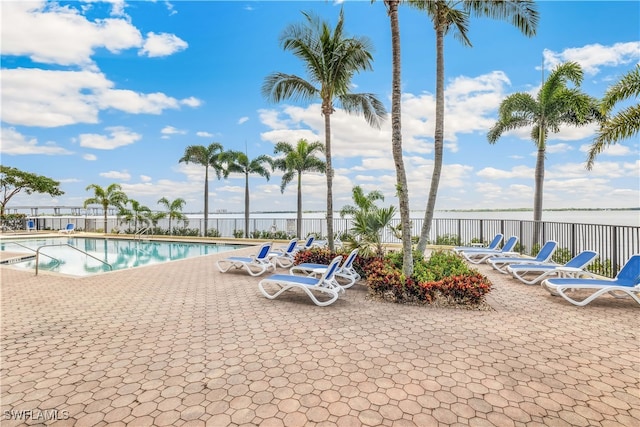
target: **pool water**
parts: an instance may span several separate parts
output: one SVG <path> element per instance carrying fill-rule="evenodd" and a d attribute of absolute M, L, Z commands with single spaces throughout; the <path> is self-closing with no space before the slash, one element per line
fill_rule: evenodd
<path fill-rule="evenodd" d="M 76 276 L 85 276 L 136 267 L 151 265 L 193 257 L 217 253 L 238 249 L 245 246 L 226 244 L 159 241 L 149 241 L 118 239 L 72 237 L 61 238 L 30 239 L 7 241 L 0 242 L 0 250 L 5 251 L 18 252 L 35 256 L 36 250 L 40 248 L 38 271 L 49 271 Z M 15 268 L 30 270 L 35 270 L 37 260 L 33 259 L 11 264 Z"/>

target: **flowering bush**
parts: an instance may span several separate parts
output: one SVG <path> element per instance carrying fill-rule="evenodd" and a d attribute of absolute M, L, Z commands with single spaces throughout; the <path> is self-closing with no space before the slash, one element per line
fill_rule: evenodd
<path fill-rule="evenodd" d="M 474 270 L 470 270 L 460 258 L 450 253 L 439 251 L 434 253 L 427 261 L 419 254 L 414 254 L 414 272 L 411 278 L 404 278 L 401 273 L 401 254 L 391 253 L 387 257 L 371 260 L 366 264 L 364 272 L 370 291 L 373 296 L 396 302 L 424 303 L 437 303 L 441 304 L 473 306 L 483 302 L 485 295 L 491 290 L 491 283 L 486 277 Z"/>

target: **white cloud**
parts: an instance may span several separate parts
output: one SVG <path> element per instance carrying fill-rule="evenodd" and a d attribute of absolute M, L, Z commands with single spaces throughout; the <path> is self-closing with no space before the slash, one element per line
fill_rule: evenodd
<path fill-rule="evenodd" d="M 249 119 L 249 117 L 243 116 L 245 117 L 241 117 L 238 121 L 238 124 L 242 124 L 248 121 Z"/>
<path fill-rule="evenodd" d="M 142 48 L 139 53 L 141 55 L 145 55 L 149 57 L 155 57 L 168 56 L 172 54 L 186 49 L 188 45 L 185 41 L 173 34 L 165 33 L 161 33 L 157 34 L 153 32 L 149 32 Z"/>
<path fill-rule="evenodd" d="M 85 154 L 81 157 L 85 160 L 90 161 L 95 161 L 97 160 L 97 156 L 93 154 Z"/>
<path fill-rule="evenodd" d="M 574 148 L 568 144 L 564 143 L 560 143 L 556 144 L 547 144 L 545 149 L 546 153 L 551 154 L 564 153 L 573 150 Z M 537 156 L 537 152 L 533 154 Z"/>
<path fill-rule="evenodd" d="M 106 178 L 118 180 L 127 181 L 131 178 L 131 176 L 126 170 L 124 171 L 111 171 L 100 173 L 99 175 Z"/>
<path fill-rule="evenodd" d="M 510 179 L 517 178 L 529 178 L 533 177 L 534 173 L 534 169 L 526 166 L 516 166 L 509 170 L 503 170 L 491 167 L 487 167 L 477 172 L 477 176 L 485 179 L 500 180 Z"/>
<path fill-rule="evenodd" d="M 28 138 L 11 127 L 7 128 L 3 127 L 1 130 L 1 136 L 0 153 L 7 155 L 30 155 L 34 154 L 47 155 L 68 155 L 73 154 L 72 152 L 51 142 L 45 144 L 41 144 L 34 138 Z"/>
<path fill-rule="evenodd" d="M 625 145 L 621 144 L 613 144 L 605 148 L 598 156 L 627 156 L 633 153 L 631 148 Z M 589 152 L 591 148 L 591 144 L 585 144 L 580 146 L 580 151 L 585 153 Z"/>
<path fill-rule="evenodd" d="M 200 131 L 196 132 L 196 136 L 208 138 L 213 137 L 213 134 L 210 133 L 205 131 Z"/>
<path fill-rule="evenodd" d="M 178 129 L 172 126 L 165 126 L 161 131 L 162 135 L 166 135 L 183 134 L 181 135 L 187 134 L 187 131 L 185 130 Z"/>
<path fill-rule="evenodd" d="M 152 178 L 148 176 L 144 175 L 140 175 L 140 179 L 141 181 L 146 183 L 147 182 L 151 182 L 152 180 Z"/>
<path fill-rule="evenodd" d="M 599 44 L 592 44 L 581 47 L 564 49 L 562 52 L 556 52 L 546 49 L 543 52 L 545 69 L 551 70 L 561 63 L 569 61 L 574 61 L 579 63 L 587 74 L 594 75 L 600 71 L 600 68 L 607 66 L 612 67 L 629 64 L 637 63 L 640 59 L 640 41 L 622 42 L 607 46 Z"/>
<path fill-rule="evenodd" d="M 110 131 L 110 136 L 95 134 L 81 134 L 79 137 L 81 146 L 84 147 L 105 150 L 111 150 L 123 146 L 132 144 L 141 139 L 141 135 L 123 127 L 110 127 L 105 130 Z"/>
<path fill-rule="evenodd" d="M 36 62 L 63 65 L 77 65 L 89 68 L 96 68 L 91 58 L 96 48 L 104 48 L 115 54 L 125 49 L 141 46 L 142 41 L 141 33 L 126 19 L 122 18 L 98 19 L 92 22 L 80 14 L 78 10 L 69 5 L 63 6 L 53 2 L 28 2 L 2 2 L 2 45 L 3 55 L 26 55 Z"/>
<path fill-rule="evenodd" d="M 193 99 L 179 100 L 158 92 L 147 94 L 127 90 L 113 89 L 114 83 L 108 80 L 103 73 L 87 71 L 67 71 L 18 68 L 20 69 L 3 69 L 0 75 L 0 82 L 2 86 L 2 100 L 3 104 L 2 121 L 10 124 L 30 126 L 53 127 L 82 123 L 98 123 L 99 111 L 111 108 L 133 114 L 160 114 L 166 109 L 178 109 L 181 104 L 190 105 Z"/>
<path fill-rule="evenodd" d="M 192 97 L 187 98 L 180 100 L 180 104 L 195 108 L 201 106 L 203 102 L 203 101 L 199 99 L 192 96 Z"/>

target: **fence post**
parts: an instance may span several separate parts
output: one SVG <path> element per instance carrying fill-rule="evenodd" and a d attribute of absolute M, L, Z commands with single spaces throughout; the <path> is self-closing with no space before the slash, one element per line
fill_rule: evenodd
<path fill-rule="evenodd" d="M 617 226 L 612 226 L 611 230 L 612 236 L 611 234 L 612 250 L 612 267 L 611 276 L 614 277 L 618 274 L 618 262 L 617 233 Z"/>

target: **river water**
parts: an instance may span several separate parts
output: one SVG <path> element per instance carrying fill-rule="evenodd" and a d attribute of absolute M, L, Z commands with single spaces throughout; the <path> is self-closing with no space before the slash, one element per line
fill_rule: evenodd
<path fill-rule="evenodd" d="M 543 211 L 542 220 L 548 222 L 555 222 L 612 225 L 640 226 L 640 210 L 572 210 L 568 211 Z M 533 220 L 533 211 L 436 211 L 433 218 L 485 219 Z M 250 219 L 296 219 L 296 212 L 274 212 L 270 213 L 250 213 Z M 239 218 L 244 218 L 244 213 L 210 213 L 209 218 Z M 304 212 L 303 219 L 320 219 L 325 217 L 325 212 Z M 420 219 L 424 218 L 424 212 L 415 211 L 411 213 L 411 219 Z M 196 219 L 203 218 L 203 214 L 188 214 L 189 218 Z M 340 218 L 339 214 L 335 213 L 333 218 Z"/>

